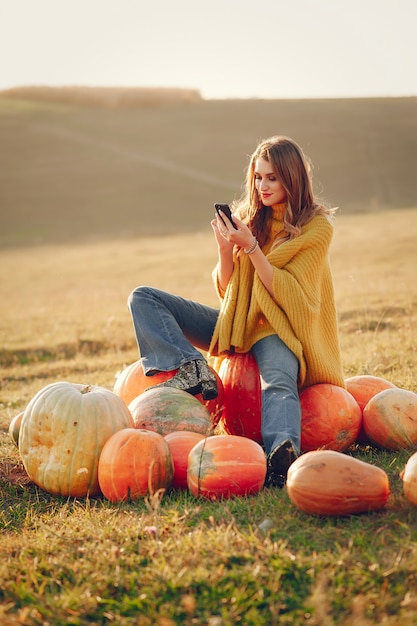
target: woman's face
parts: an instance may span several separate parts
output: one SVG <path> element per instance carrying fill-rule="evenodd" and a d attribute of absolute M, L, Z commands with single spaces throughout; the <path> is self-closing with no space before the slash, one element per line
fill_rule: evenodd
<path fill-rule="evenodd" d="M 262 204 L 266 206 L 273 206 L 281 203 L 286 200 L 286 193 L 284 188 L 280 182 L 277 179 L 269 162 L 263 159 L 257 159 L 255 162 L 254 176 L 255 180 L 255 186 L 258 192 Z"/>

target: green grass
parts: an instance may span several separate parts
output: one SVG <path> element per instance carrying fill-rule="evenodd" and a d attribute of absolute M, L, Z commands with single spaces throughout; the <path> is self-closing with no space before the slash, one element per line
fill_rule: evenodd
<path fill-rule="evenodd" d="M 415 624 L 417 569 L 417 512 L 401 498 L 398 472 L 407 457 L 406 453 L 395 455 L 372 451 L 372 460 L 388 471 L 394 491 L 387 511 L 359 516 L 332 518 L 307 516 L 293 508 L 285 491 L 271 489 L 250 498 L 211 502 L 195 499 L 186 493 L 173 493 L 163 498 L 113 506 L 103 501 L 66 501 L 51 497 L 32 486 L 15 485 L 3 491 L 2 539 L 0 570 L 3 610 L 26 617 L 23 623 L 81 624 L 85 623 L 150 624 L 326 624 L 352 623 L 352 613 L 364 624 L 375 623 L 383 618 L 387 624 Z M 367 451 L 353 451 L 358 457 L 370 460 Z M 269 523 L 267 532 L 261 529 L 266 519 Z"/>

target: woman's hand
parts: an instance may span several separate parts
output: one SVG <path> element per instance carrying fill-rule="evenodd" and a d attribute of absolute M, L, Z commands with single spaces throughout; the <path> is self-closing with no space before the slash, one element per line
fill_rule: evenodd
<path fill-rule="evenodd" d="M 233 219 L 238 228 L 236 230 L 227 217 L 223 215 L 223 219 L 217 214 L 215 218 L 211 222 L 218 245 L 220 249 L 229 249 L 236 245 L 243 248 L 249 248 L 253 241 L 253 236 L 250 230 L 243 222 L 234 216 Z"/>
<path fill-rule="evenodd" d="M 226 216 L 224 216 L 224 224 L 218 215 L 212 222 L 213 227 L 219 247 L 220 259 L 218 274 L 219 284 L 224 291 L 230 279 L 233 269 L 232 256 L 231 251 L 235 244 L 244 249 L 250 249 L 254 242 L 254 238 L 249 228 L 240 220 L 233 216 L 233 219 L 238 228 L 234 228 Z M 275 299 L 273 287 L 273 267 L 262 252 L 258 245 L 250 255 L 250 259 L 260 279 L 273 299 Z M 231 250 L 229 254 L 226 250 Z"/>

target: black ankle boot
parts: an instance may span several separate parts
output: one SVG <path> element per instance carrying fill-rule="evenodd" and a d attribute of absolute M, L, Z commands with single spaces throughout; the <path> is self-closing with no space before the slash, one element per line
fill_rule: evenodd
<path fill-rule="evenodd" d="M 161 387 L 168 387 L 182 390 L 193 395 L 195 395 L 202 392 L 202 385 L 197 367 L 197 361 L 191 361 L 181 366 L 173 377 L 153 387 L 150 387 L 150 389 Z"/>
<path fill-rule="evenodd" d="M 210 369 L 206 361 L 202 360 L 197 360 L 196 363 L 199 374 L 199 378 L 201 382 L 202 390 L 202 395 L 204 400 L 210 400 L 214 399 L 218 396 L 217 381 L 216 377 Z"/>
<path fill-rule="evenodd" d="M 180 367 L 177 373 L 170 379 L 151 388 L 166 387 L 179 389 L 194 395 L 201 393 L 204 400 L 210 400 L 215 398 L 218 394 L 216 377 L 211 371 L 205 361 L 202 359 L 188 362 Z"/>
<path fill-rule="evenodd" d="M 270 453 L 267 459 L 267 474 L 265 482 L 265 486 L 270 487 L 276 486 L 282 488 L 286 484 L 287 473 L 290 466 L 296 459 L 298 455 L 291 441 L 289 440 L 285 440 Z"/>

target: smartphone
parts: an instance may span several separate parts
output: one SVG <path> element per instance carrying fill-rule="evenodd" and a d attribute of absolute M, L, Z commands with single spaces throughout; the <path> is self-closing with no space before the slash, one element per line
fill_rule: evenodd
<path fill-rule="evenodd" d="M 230 221 L 235 229 L 238 229 L 232 218 L 231 210 L 228 204 L 219 203 L 215 203 L 214 207 L 222 221 L 225 223 L 222 217 L 221 213 L 224 213 Z"/>

